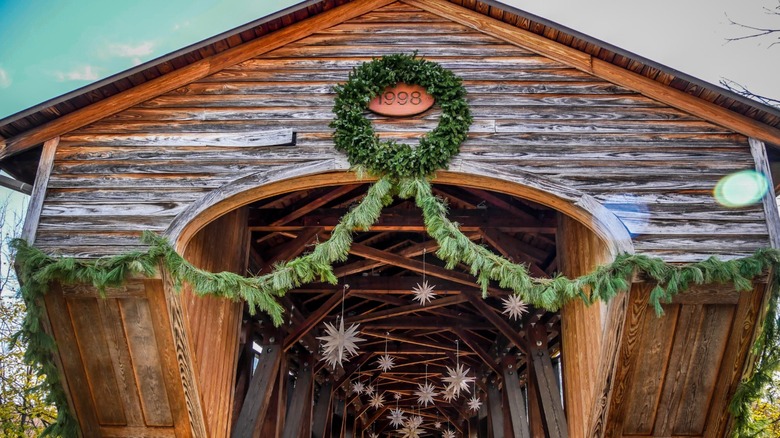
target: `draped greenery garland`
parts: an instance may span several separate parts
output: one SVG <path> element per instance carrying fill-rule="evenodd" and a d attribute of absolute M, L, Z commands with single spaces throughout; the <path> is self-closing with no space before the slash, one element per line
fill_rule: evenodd
<path fill-rule="evenodd" d="M 620 255 L 611 263 L 580 277 L 532 278 L 524 265 L 516 264 L 469 239 L 447 216 L 447 203 L 433 194 L 428 177 L 447 164 L 465 138 L 471 119 L 459 79 L 438 65 L 407 55 L 392 55 L 367 63 L 355 70 L 346 84 L 338 88 L 334 140 L 338 149 L 347 152 L 350 163 L 380 177 L 369 189 L 362 201 L 343 216 L 328 240 L 317 244 L 311 252 L 275 266 L 271 273 L 255 277 L 245 277 L 229 272 L 212 273 L 198 269 L 182 258 L 165 239 L 152 233 L 144 233 L 142 240 L 149 250 L 89 261 L 48 255 L 21 240 L 13 241 L 22 288 L 21 293 L 29 311 L 17 337 L 27 343 L 26 359 L 30 363 L 38 363 L 52 402 L 59 410 L 58 421 L 47 430 L 48 435 L 76 436 L 78 425 L 70 412 L 53 358 L 56 350 L 55 340 L 42 329 L 43 310 L 42 302 L 50 282 L 91 284 L 101 293 L 109 287 L 119 285 L 131 275 L 155 276 L 164 268 L 178 290 L 186 282 L 194 293 L 244 301 L 252 314 L 259 310 L 268 314 L 274 324 L 281 325 L 283 309 L 276 299 L 295 287 L 315 281 L 337 283 L 332 264 L 347 260 L 354 232 L 369 229 L 378 219 L 383 208 L 396 198 L 413 199 L 422 212 L 427 233 L 440 245 L 436 255 L 451 269 L 460 264 L 466 264 L 485 295 L 492 281 L 520 296 L 522 300 L 539 308 L 555 311 L 571 300 L 582 300 L 588 304 L 608 301 L 619 293 L 627 293 L 636 274 L 656 283 L 648 302 L 660 316 L 663 312 L 662 304 L 693 285 L 713 283 L 733 283 L 738 291 L 752 290 L 752 281 L 768 271 L 773 273 L 768 311 L 753 352 L 758 356 L 753 377 L 741 383 L 730 407 L 736 421 L 735 431 L 741 434 L 757 429 L 750 415 L 750 405 L 758 398 L 772 373 L 780 367 L 780 337 L 778 333 L 778 269 L 780 265 L 780 251 L 772 249 L 759 250 L 750 257 L 725 261 L 712 258 L 696 263 L 675 265 L 644 255 Z M 434 132 L 422 139 L 418 148 L 378 140 L 363 113 L 369 100 L 383 89 L 401 81 L 425 86 L 439 100 L 443 110 L 442 119 Z"/>

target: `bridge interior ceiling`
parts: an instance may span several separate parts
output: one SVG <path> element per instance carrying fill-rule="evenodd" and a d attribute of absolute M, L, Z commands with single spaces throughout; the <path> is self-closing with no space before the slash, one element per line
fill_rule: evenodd
<path fill-rule="evenodd" d="M 325 381 L 334 383 L 334 399 L 343 400 L 364 430 L 391 430 L 387 410 L 398 407 L 426 418 L 428 424 L 452 422 L 452 428 L 461 427 L 464 420 L 478 414 L 467 407 L 475 389 L 485 408 L 490 387 L 502 388 L 505 367 L 525 387 L 528 377 L 527 355 L 532 330 L 535 349 L 543 342 L 555 368 L 560 362 L 560 313 L 528 307 L 528 312 L 514 320 L 502 311 L 509 292 L 493 284 L 486 299 L 465 265 L 449 271 L 435 255 L 439 245 L 424 230 L 422 213 L 412 200 L 398 200 L 383 209 L 382 216 L 369 232 L 356 232 L 348 259 L 333 266 L 339 284 L 312 283 L 290 291 L 281 301 L 285 308 L 285 323 L 278 329 L 262 314 L 251 316 L 245 312 L 245 344 L 268 345 L 283 340 L 291 383 L 301 368 L 312 366 L 315 373 L 315 397 Z M 449 216 L 475 242 L 518 263 L 525 264 L 534 277 L 550 277 L 557 272 L 556 244 L 557 212 L 539 204 L 497 192 L 434 183 L 434 192 L 449 204 Z M 371 184 L 363 183 L 292 192 L 255 202 L 248 207 L 250 237 L 248 272 L 255 275 L 269 272 L 274 265 L 310 251 L 314 244 L 326 240 L 341 217 L 362 198 Z M 345 325 L 358 324 L 361 341 L 357 355 L 334 369 L 322 359 L 319 336 L 324 336 L 325 322 L 336 324 L 343 312 Z M 466 366 L 476 383 L 454 400 L 445 400 L 442 393 L 446 384 L 442 379 L 456 363 Z M 369 407 L 369 396 L 352 393 L 351 384 L 357 381 L 371 385 L 384 395 L 384 408 Z M 428 380 L 439 392 L 433 405 L 420 406 L 415 391 Z M 435 298 L 424 306 L 414 299 L 413 289 L 425 280 L 434 287 Z M 244 355 L 251 354 L 262 360 L 257 348 L 242 348 L 237 382 L 250 375 L 252 366 Z M 393 369 L 381 371 L 376 362 L 386 352 L 395 359 Z M 243 400 L 242 388 L 237 388 L 236 400 Z M 539 331 L 545 339 L 539 342 Z"/>

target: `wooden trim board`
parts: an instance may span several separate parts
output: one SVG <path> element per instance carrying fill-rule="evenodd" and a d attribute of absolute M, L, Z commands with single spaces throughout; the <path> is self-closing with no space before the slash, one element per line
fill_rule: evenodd
<path fill-rule="evenodd" d="M 52 170 L 57 146 L 59 143 L 59 137 L 55 137 L 47 140 L 44 144 L 35 179 L 30 200 L 24 222 L 21 237 L 31 245 L 34 243 L 41 213 L 50 175 Z"/>

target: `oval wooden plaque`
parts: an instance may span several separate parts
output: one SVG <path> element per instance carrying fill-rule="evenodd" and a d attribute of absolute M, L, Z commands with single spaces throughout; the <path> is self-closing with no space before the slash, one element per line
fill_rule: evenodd
<path fill-rule="evenodd" d="M 411 85 L 400 83 L 392 87 L 387 88 L 379 95 L 369 102 L 368 109 L 375 113 L 387 116 L 399 117 L 416 115 L 425 111 L 435 104 L 435 100 L 421 85 Z"/>

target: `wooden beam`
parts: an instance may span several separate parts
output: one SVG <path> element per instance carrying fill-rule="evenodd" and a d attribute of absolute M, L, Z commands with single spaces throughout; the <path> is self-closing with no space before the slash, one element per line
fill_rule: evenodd
<path fill-rule="evenodd" d="M 295 327 L 290 330 L 284 341 L 284 350 L 287 351 L 308 333 L 327 316 L 329 312 L 335 308 L 338 304 L 342 302 L 342 293 L 339 291 L 334 291 L 330 298 L 304 320 L 296 323 Z M 351 291 L 347 290 L 343 296 L 347 297 Z"/>
<path fill-rule="evenodd" d="M 487 393 L 488 415 L 493 433 L 493 437 L 499 437 L 504 435 L 504 418 L 502 406 L 502 395 L 496 384 L 491 383 L 487 387 Z"/>
<path fill-rule="evenodd" d="M 368 352 L 363 352 L 357 359 L 350 362 L 348 368 L 344 368 L 344 374 L 333 384 L 334 391 L 339 389 L 350 377 L 356 371 L 372 357 L 372 353 Z"/>
<path fill-rule="evenodd" d="M 350 192 L 360 186 L 362 184 L 349 184 L 347 185 L 340 186 L 323 195 L 319 196 L 315 200 L 308 202 L 303 206 L 289 213 L 283 217 L 271 223 L 271 225 L 282 225 L 304 216 L 338 198 Z"/>
<path fill-rule="evenodd" d="M 547 334 L 544 325 L 538 324 L 529 329 L 530 346 L 529 357 L 533 363 L 533 368 L 535 380 L 538 386 L 548 438 L 568 438 L 568 429 L 560 395 L 560 390 L 554 375 L 547 344 Z"/>
<path fill-rule="evenodd" d="M 513 344 L 521 351 L 525 353 L 527 352 L 524 340 L 523 340 L 518 331 L 517 331 L 505 320 L 494 311 L 492 307 L 488 306 L 482 298 L 474 294 L 468 293 L 464 293 L 475 308 L 479 312 Z"/>
<path fill-rule="evenodd" d="M 774 185 L 769 161 L 764 143 L 754 138 L 750 138 L 749 141 L 750 148 L 755 164 L 756 171 L 764 176 L 767 182 L 767 190 L 762 197 L 762 202 L 766 218 L 770 243 L 772 248 L 780 248 L 780 216 L 774 191 Z"/>
<path fill-rule="evenodd" d="M 537 260 L 524 254 L 521 248 L 526 246 L 530 246 L 511 236 L 496 229 L 486 229 L 481 230 L 482 234 L 489 243 L 505 257 L 518 264 L 518 262 L 527 264 L 529 272 L 532 276 L 542 278 L 547 277 L 547 273 L 537 264 Z"/>
<path fill-rule="evenodd" d="M 463 340 L 466 345 L 480 357 L 484 363 L 498 375 L 501 375 L 501 371 L 497 365 L 495 359 L 483 349 L 475 337 L 462 328 L 457 326 L 452 329 L 460 339 Z"/>
<path fill-rule="evenodd" d="M 389 317 L 393 317 L 402 316 L 414 313 L 423 312 L 438 308 L 450 306 L 466 302 L 467 298 L 462 295 L 454 295 L 448 297 L 435 299 L 423 307 L 418 303 L 408 305 L 375 312 L 364 315 L 360 315 L 349 317 L 345 319 L 345 324 L 360 323 L 382 319 Z M 406 293 L 410 293 L 409 289 Z"/>
<path fill-rule="evenodd" d="M 264 36 L 229 49 L 129 89 L 125 91 L 58 118 L 6 140 L 4 145 L 0 141 L 0 160 L 15 155 L 33 147 L 51 138 L 84 126 L 187 84 L 198 80 L 245 60 L 271 51 L 317 32 L 391 3 L 396 0 L 366 0 L 342 5 Z"/>
<path fill-rule="evenodd" d="M 59 136 L 49 140 L 44 143 L 33 187 L 31 196 L 22 230 L 21 238 L 25 240 L 30 246 L 34 244 L 40 218 L 50 175 L 53 168 L 56 149 L 59 142 Z"/>
<path fill-rule="evenodd" d="M 331 409 L 333 388 L 333 382 L 329 381 L 325 381 L 320 387 L 319 397 L 314 407 L 312 426 L 312 434 L 313 438 L 323 438 L 325 435 L 325 428 L 327 424 L 327 418 Z"/>
<path fill-rule="evenodd" d="M 375 332 L 368 330 L 363 330 L 361 333 L 365 335 L 396 341 L 402 342 L 407 344 L 427 347 L 444 351 L 455 351 L 455 348 L 445 345 L 438 342 L 422 340 L 409 336 L 405 336 L 389 332 L 381 333 L 383 332 Z M 384 353 L 383 351 L 378 353 Z"/>
<path fill-rule="evenodd" d="M 298 373 L 294 388 L 292 389 L 291 400 L 286 417 L 282 438 L 298 438 L 305 429 L 309 429 L 311 424 L 312 392 L 313 376 L 312 367 L 307 363 L 302 363 L 302 366 Z M 301 359 L 302 362 L 310 359 L 309 357 L 305 357 Z"/>
<path fill-rule="evenodd" d="M 2 175 L 0 175 L 0 186 L 28 195 L 32 195 L 33 186 L 24 182 Z"/>
<path fill-rule="evenodd" d="M 303 230 L 292 240 L 283 244 L 278 247 L 276 252 L 266 261 L 263 271 L 265 272 L 269 272 L 273 270 L 274 265 L 280 262 L 289 260 L 297 256 L 303 252 L 308 244 L 322 231 L 322 227 L 311 227 Z"/>
<path fill-rule="evenodd" d="M 404 317 L 397 317 L 395 318 L 387 318 L 380 320 L 368 322 L 363 325 L 364 329 L 449 329 L 453 327 L 461 327 L 468 330 L 490 330 L 496 327 L 486 322 L 481 322 L 477 323 L 468 321 L 463 321 L 452 318 L 426 318 Z"/>
<path fill-rule="evenodd" d="M 518 372 L 514 358 L 509 356 L 501 362 L 502 365 L 503 389 L 507 397 L 511 419 L 512 429 L 514 438 L 531 438 L 528 420 L 526 413 L 526 405 L 519 379 Z"/>
<path fill-rule="evenodd" d="M 439 267 L 435 265 L 425 264 L 419 261 L 405 258 L 401 256 L 384 251 L 365 246 L 354 242 L 350 249 L 351 254 L 374 260 L 420 273 L 424 272 L 428 275 L 466 285 L 472 287 L 476 284 L 474 277 L 467 274 Z M 488 293 L 502 294 L 502 289 L 490 286 L 488 289 Z"/>
<path fill-rule="evenodd" d="M 250 438 L 254 436 L 256 428 L 266 415 L 271 399 L 272 390 L 276 381 L 282 357 L 282 350 L 280 345 L 264 345 L 260 360 L 253 376 L 240 414 L 232 434 L 232 438 Z"/>

